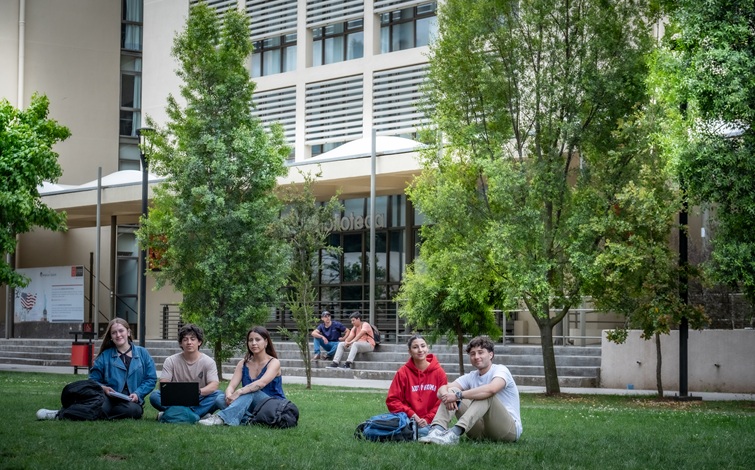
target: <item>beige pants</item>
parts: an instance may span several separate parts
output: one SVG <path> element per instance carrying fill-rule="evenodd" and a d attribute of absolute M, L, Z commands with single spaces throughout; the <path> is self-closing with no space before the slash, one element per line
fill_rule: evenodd
<path fill-rule="evenodd" d="M 450 411 L 441 403 L 432 424 L 439 424 L 448 430 L 451 419 L 455 416 L 458 420 L 456 425 L 464 429 L 466 434 L 473 439 L 488 439 L 496 441 L 515 442 L 517 438 L 515 421 L 497 397 L 493 396 L 482 400 L 475 400 L 463 399 L 458 410 Z"/>

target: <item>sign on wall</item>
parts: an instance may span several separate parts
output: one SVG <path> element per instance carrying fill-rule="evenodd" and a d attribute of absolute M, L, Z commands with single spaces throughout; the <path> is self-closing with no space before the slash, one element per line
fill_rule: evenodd
<path fill-rule="evenodd" d="M 60 266 L 58 267 L 24 268 L 15 270 L 30 279 L 30 283 L 25 287 L 16 288 L 15 299 L 15 322 L 43 321 L 56 322 L 84 322 L 84 271 L 83 266 Z"/>

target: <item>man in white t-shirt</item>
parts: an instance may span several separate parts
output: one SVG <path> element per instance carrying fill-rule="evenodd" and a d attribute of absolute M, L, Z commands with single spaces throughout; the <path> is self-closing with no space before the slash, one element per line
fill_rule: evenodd
<path fill-rule="evenodd" d="M 488 337 L 479 336 L 472 339 L 466 349 L 471 361 L 476 370 L 461 376 L 452 383 L 439 388 L 437 395 L 441 402 L 428 435 L 419 439 L 420 442 L 448 445 L 457 444 L 460 436 L 464 434 L 473 439 L 486 439 L 505 442 L 516 442 L 522 433 L 519 393 L 509 369 L 501 364 L 493 364 L 494 344 Z M 457 423 L 449 429 L 450 421 L 456 415 Z"/>
<path fill-rule="evenodd" d="M 218 390 L 219 382 L 219 377 L 215 361 L 210 357 L 199 351 L 203 341 L 203 330 L 197 326 L 192 324 L 188 324 L 179 329 L 178 340 L 182 352 L 170 356 L 164 361 L 160 378 L 160 382 L 198 382 L 200 394 L 198 406 L 190 407 L 200 418 L 218 409 L 215 402 L 219 397 L 224 399 L 224 394 Z M 155 390 L 150 395 L 150 404 L 161 413 L 168 408 L 161 404 L 161 397 L 160 390 Z"/>

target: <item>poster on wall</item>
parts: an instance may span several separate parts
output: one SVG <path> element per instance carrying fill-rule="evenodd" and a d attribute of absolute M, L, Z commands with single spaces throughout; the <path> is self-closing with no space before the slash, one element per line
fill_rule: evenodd
<path fill-rule="evenodd" d="M 15 322 L 45 321 L 50 322 L 84 322 L 84 271 L 83 266 L 60 266 L 58 267 L 24 268 L 15 270 L 31 280 L 26 287 L 17 287 L 15 293 Z"/>

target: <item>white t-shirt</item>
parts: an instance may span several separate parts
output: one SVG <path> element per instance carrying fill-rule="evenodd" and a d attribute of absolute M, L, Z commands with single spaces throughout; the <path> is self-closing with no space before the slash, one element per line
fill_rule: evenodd
<path fill-rule="evenodd" d="M 506 366 L 499 364 L 493 364 L 486 374 L 480 375 L 479 371 L 475 370 L 459 377 L 456 381 L 464 391 L 484 385 L 490 384 L 495 377 L 500 377 L 505 381 L 506 385 L 496 394 L 496 398 L 502 403 L 514 420 L 516 424 L 517 438 L 519 438 L 522 432 L 522 426 L 520 418 L 520 402 L 518 389 L 509 370 Z"/>

